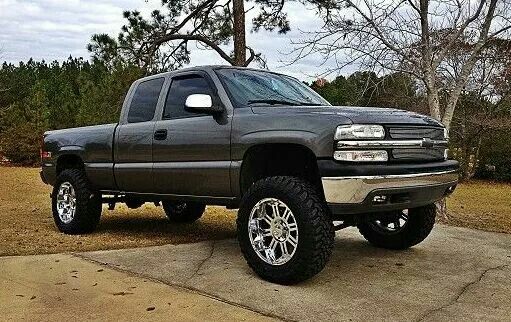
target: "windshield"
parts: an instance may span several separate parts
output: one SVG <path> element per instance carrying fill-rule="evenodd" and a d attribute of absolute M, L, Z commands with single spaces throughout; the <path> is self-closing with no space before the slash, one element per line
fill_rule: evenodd
<path fill-rule="evenodd" d="M 330 104 L 306 85 L 291 77 L 283 75 L 262 71 L 247 70 L 231 68 L 221 68 L 216 71 L 223 82 L 232 98 L 238 106 L 269 105 L 291 105 L 302 106 L 320 105 L 322 106 Z"/>

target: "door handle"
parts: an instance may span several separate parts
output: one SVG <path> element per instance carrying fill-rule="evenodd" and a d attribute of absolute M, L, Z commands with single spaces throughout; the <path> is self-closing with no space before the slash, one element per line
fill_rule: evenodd
<path fill-rule="evenodd" d="M 156 130 L 154 133 L 154 139 L 157 140 L 165 140 L 167 137 L 167 133 L 168 133 L 166 129 L 159 129 L 161 130 Z"/>

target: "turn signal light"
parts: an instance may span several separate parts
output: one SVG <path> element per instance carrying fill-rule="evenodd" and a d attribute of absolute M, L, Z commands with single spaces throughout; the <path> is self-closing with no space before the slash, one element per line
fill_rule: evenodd
<path fill-rule="evenodd" d="M 47 159 L 51 158 L 51 152 L 43 151 L 41 149 L 40 155 L 42 160 L 43 159 Z"/>
<path fill-rule="evenodd" d="M 44 150 L 44 136 L 41 137 L 40 153 L 40 157 L 41 161 L 45 160 L 46 159 L 50 159 L 51 157 L 51 152 L 45 151 Z"/>
<path fill-rule="evenodd" d="M 334 151 L 334 159 L 339 161 L 362 162 L 383 162 L 388 161 L 388 156 L 387 151 L 383 150 L 368 150 L 364 151 L 358 150 L 344 150 L 340 151 Z"/>

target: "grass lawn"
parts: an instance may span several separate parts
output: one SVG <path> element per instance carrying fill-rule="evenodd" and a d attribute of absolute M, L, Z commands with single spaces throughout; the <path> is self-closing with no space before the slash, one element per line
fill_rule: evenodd
<path fill-rule="evenodd" d="M 129 248 L 145 246 L 195 242 L 205 240 L 230 238 L 235 236 L 235 211 L 228 211 L 220 207 L 208 207 L 206 214 L 198 221 L 192 224 L 172 224 L 167 220 L 162 208 L 149 204 L 141 208 L 134 210 L 129 209 L 123 205 L 117 205 L 115 211 L 110 211 L 104 208 L 100 223 L 94 234 L 73 236 L 60 233 L 54 225 L 49 195 L 52 188 L 42 183 L 39 174 L 39 168 L 0 167 L 0 245 L 0 256 L 50 253 L 107 249 Z"/>
<path fill-rule="evenodd" d="M 479 181 L 473 181 L 458 185 L 452 196 L 447 200 L 448 217 L 447 221 L 441 220 L 441 222 L 452 225 L 478 229 L 489 231 L 511 233 L 511 184 L 498 183 Z"/>
<path fill-rule="evenodd" d="M 50 253 L 123 248 L 179 243 L 197 242 L 203 240 L 231 238 L 235 236 L 235 220 L 236 212 L 219 207 L 208 207 L 206 213 L 198 222 L 191 224 L 173 224 L 167 221 L 162 209 L 153 205 L 147 205 L 136 210 L 130 210 L 119 204 L 114 211 L 104 210 L 98 229 L 93 234 L 76 236 L 65 235 L 57 231 L 53 223 L 49 197 L 50 187 L 43 184 L 39 177 L 39 169 L 31 168 L 0 167 L 0 182 L 3 186 L 0 190 L 0 256 Z M 460 185 L 448 201 L 449 217 L 444 223 L 492 231 L 511 233 L 511 185 L 475 182 Z"/>

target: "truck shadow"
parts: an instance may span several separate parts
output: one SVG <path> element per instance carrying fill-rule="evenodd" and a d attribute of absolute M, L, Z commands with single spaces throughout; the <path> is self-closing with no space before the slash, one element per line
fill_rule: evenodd
<path fill-rule="evenodd" d="M 118 240 L 130 239 L 131 241 L 140 242 L 140 246 L 188 243 L 215 240 L 229 240 L 227 252 L 239 253 L 237 242 L 233 240 L 236 236 L 236 212 L 217 207 L 209 207 L 204 215 L 197 221 L 193 223 L 173 223 L 168 220 L 162 210 L 151 205 L 134 210 L 130 210 L 120 207 L 114 211 L 104 211 L 99 225 L 94 234 Z M 349 228 L 337 232 L 332 256 L 326 270 L 334 269 L 338 272 L 346 269 L 363 270 L 371 270 L 379 268 L 377 262 L 388 262 L 388 267 L 393 268 L 391 273 L 396 273 L 404 267 L 409 265 L 414 258 L 427 256 L 428 252 L 418 247 L 402 251 L 394 251 L 377 248 L 365 241 L 355 228 Z"/>
<path fill-rule="evenodd" d="M 204 216 L 194 223 L 174 223 L 169 221 L 161 209 L 151 206 L 147 206 L 140 209 L 132 210 L 121 208 L 111 211 L 104 210 L 100 223 L 94 234 L 118 236 L 130 236 L 134 238 L 139 238 L 148 239 L 156 237 L 182 242 L 192 242 L 213 239 L 223 239 L 234 238 L 236 234 L 235 221 L 235 216 L 231 212 L 216 208 L 208 208 Z"/>

